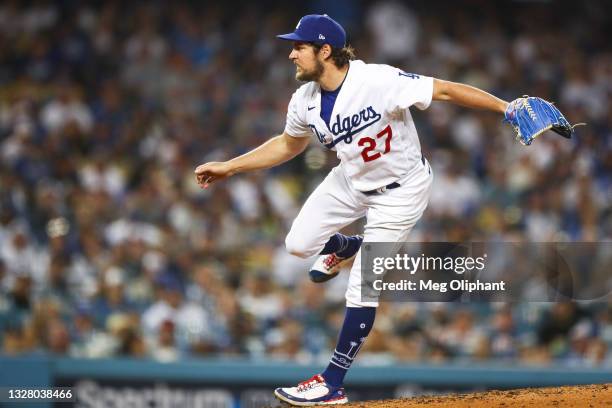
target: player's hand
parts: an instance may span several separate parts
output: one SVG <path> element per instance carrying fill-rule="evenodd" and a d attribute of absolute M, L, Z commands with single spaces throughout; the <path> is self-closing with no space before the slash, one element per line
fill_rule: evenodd
<path fill-rule="evenodd" d="M 198 166 L 195 170 L 195 174 L 197 182 L 201 188 L 208 188 L 208 186 L 214 182 L 218 181 L 231 176 L 235 173 L 231 166 L 228 162 L 209 162 Z"/>

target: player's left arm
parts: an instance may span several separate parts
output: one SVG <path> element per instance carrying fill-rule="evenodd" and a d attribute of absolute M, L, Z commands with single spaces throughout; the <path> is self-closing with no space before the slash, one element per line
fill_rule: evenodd
<path fill-rule="evenodd" d="M 433 78 L 433 91 L 432 100 L 439 101 L 446 101 L 469 108 L 489 110 L 495 112 L 504 113 L 508 107 L 509 103 L 486 92 L 478 88 L 465 84 L 442 80 Z"/>

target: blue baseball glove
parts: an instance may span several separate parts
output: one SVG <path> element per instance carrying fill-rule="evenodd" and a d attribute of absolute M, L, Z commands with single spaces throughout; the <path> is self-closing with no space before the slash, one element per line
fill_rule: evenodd
<path fill-rule="evenodd" d="M 538 97 L 533 97 L 525 96 L 516 99 L 510 103 L 505 113 L 505 117 L 504 122 L 510 123 L 517 134 L 516 138 L 524 145 L 530 145 L 537 136 L 550 129 L 562 136 L 569 139 L 574 133 L 574 127 L 581 124 L 571 125 L 557 108 L 551 103 Z"/>

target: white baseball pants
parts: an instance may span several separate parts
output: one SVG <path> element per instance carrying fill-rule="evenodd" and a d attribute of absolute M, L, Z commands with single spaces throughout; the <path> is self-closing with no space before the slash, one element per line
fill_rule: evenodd
<path fill-rule="evenodd" d="M 330 237 L 346 226 L 365 215 L 366 219 L 364 242 L 401 242 L 406 240 L 408 235 L 422 215 L 428 203 L 433 176 L 429 163 L 420 161 L 399 181 L 400 187 L 375 195 L 366 195 L 354 189 L 341 166 L 335 167 L 308 198 L 294 221 L 285 241 L 287 250 L 293 255 L 305 258 L 318 254 L 323 248 Z M 379 302 L 364 302 L 361 298 L 361 249 L 357 255 L 351 269 L 346 296 L 347 307 L 377 307 Z"/>

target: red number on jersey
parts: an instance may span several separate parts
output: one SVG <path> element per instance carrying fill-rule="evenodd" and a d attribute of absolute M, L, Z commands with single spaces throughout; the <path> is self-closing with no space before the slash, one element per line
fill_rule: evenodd
<path fill-rule="evenodd" d="M 381 153 L 377 152 L 370 156 L 370 152 L 375 149 L 376 145 L 376 141 L 369 137 L 364 137 L 359 140 L 358 145 L 361 146 L 368 145 L 362 150 L 361 154 L 364 162 L 367 162 L 375 160 L 381 156 Z"/>
<path fill-rule="evenodd" d="M 385 147 L 384 154 L 388 153 L 390 151 L 391 145 L 392 131 L 390 125 L 389 125 L 379 133 L 377 134 L 377 138 L 379 138 L 385 135 L 386 134 L 387 136 L 385 140 Z"/>
<path fill-rule="evenodd" d="M 377 139 L 381 137 L 386 135 L 385 144 L 385 148 L 383 153 L 377 152 L 374 154 L 370 154 L 376 147 L 376 140 L 370 137 L 363 137 L 359 140 L 358 145 L 361 146 L 365 146 L 361 153 L 364 162 L 372 161 L 377 159 L 390 151 L 391 148 L 392 130 L 389 124 L 388 126 L 376 135 Z"/>

